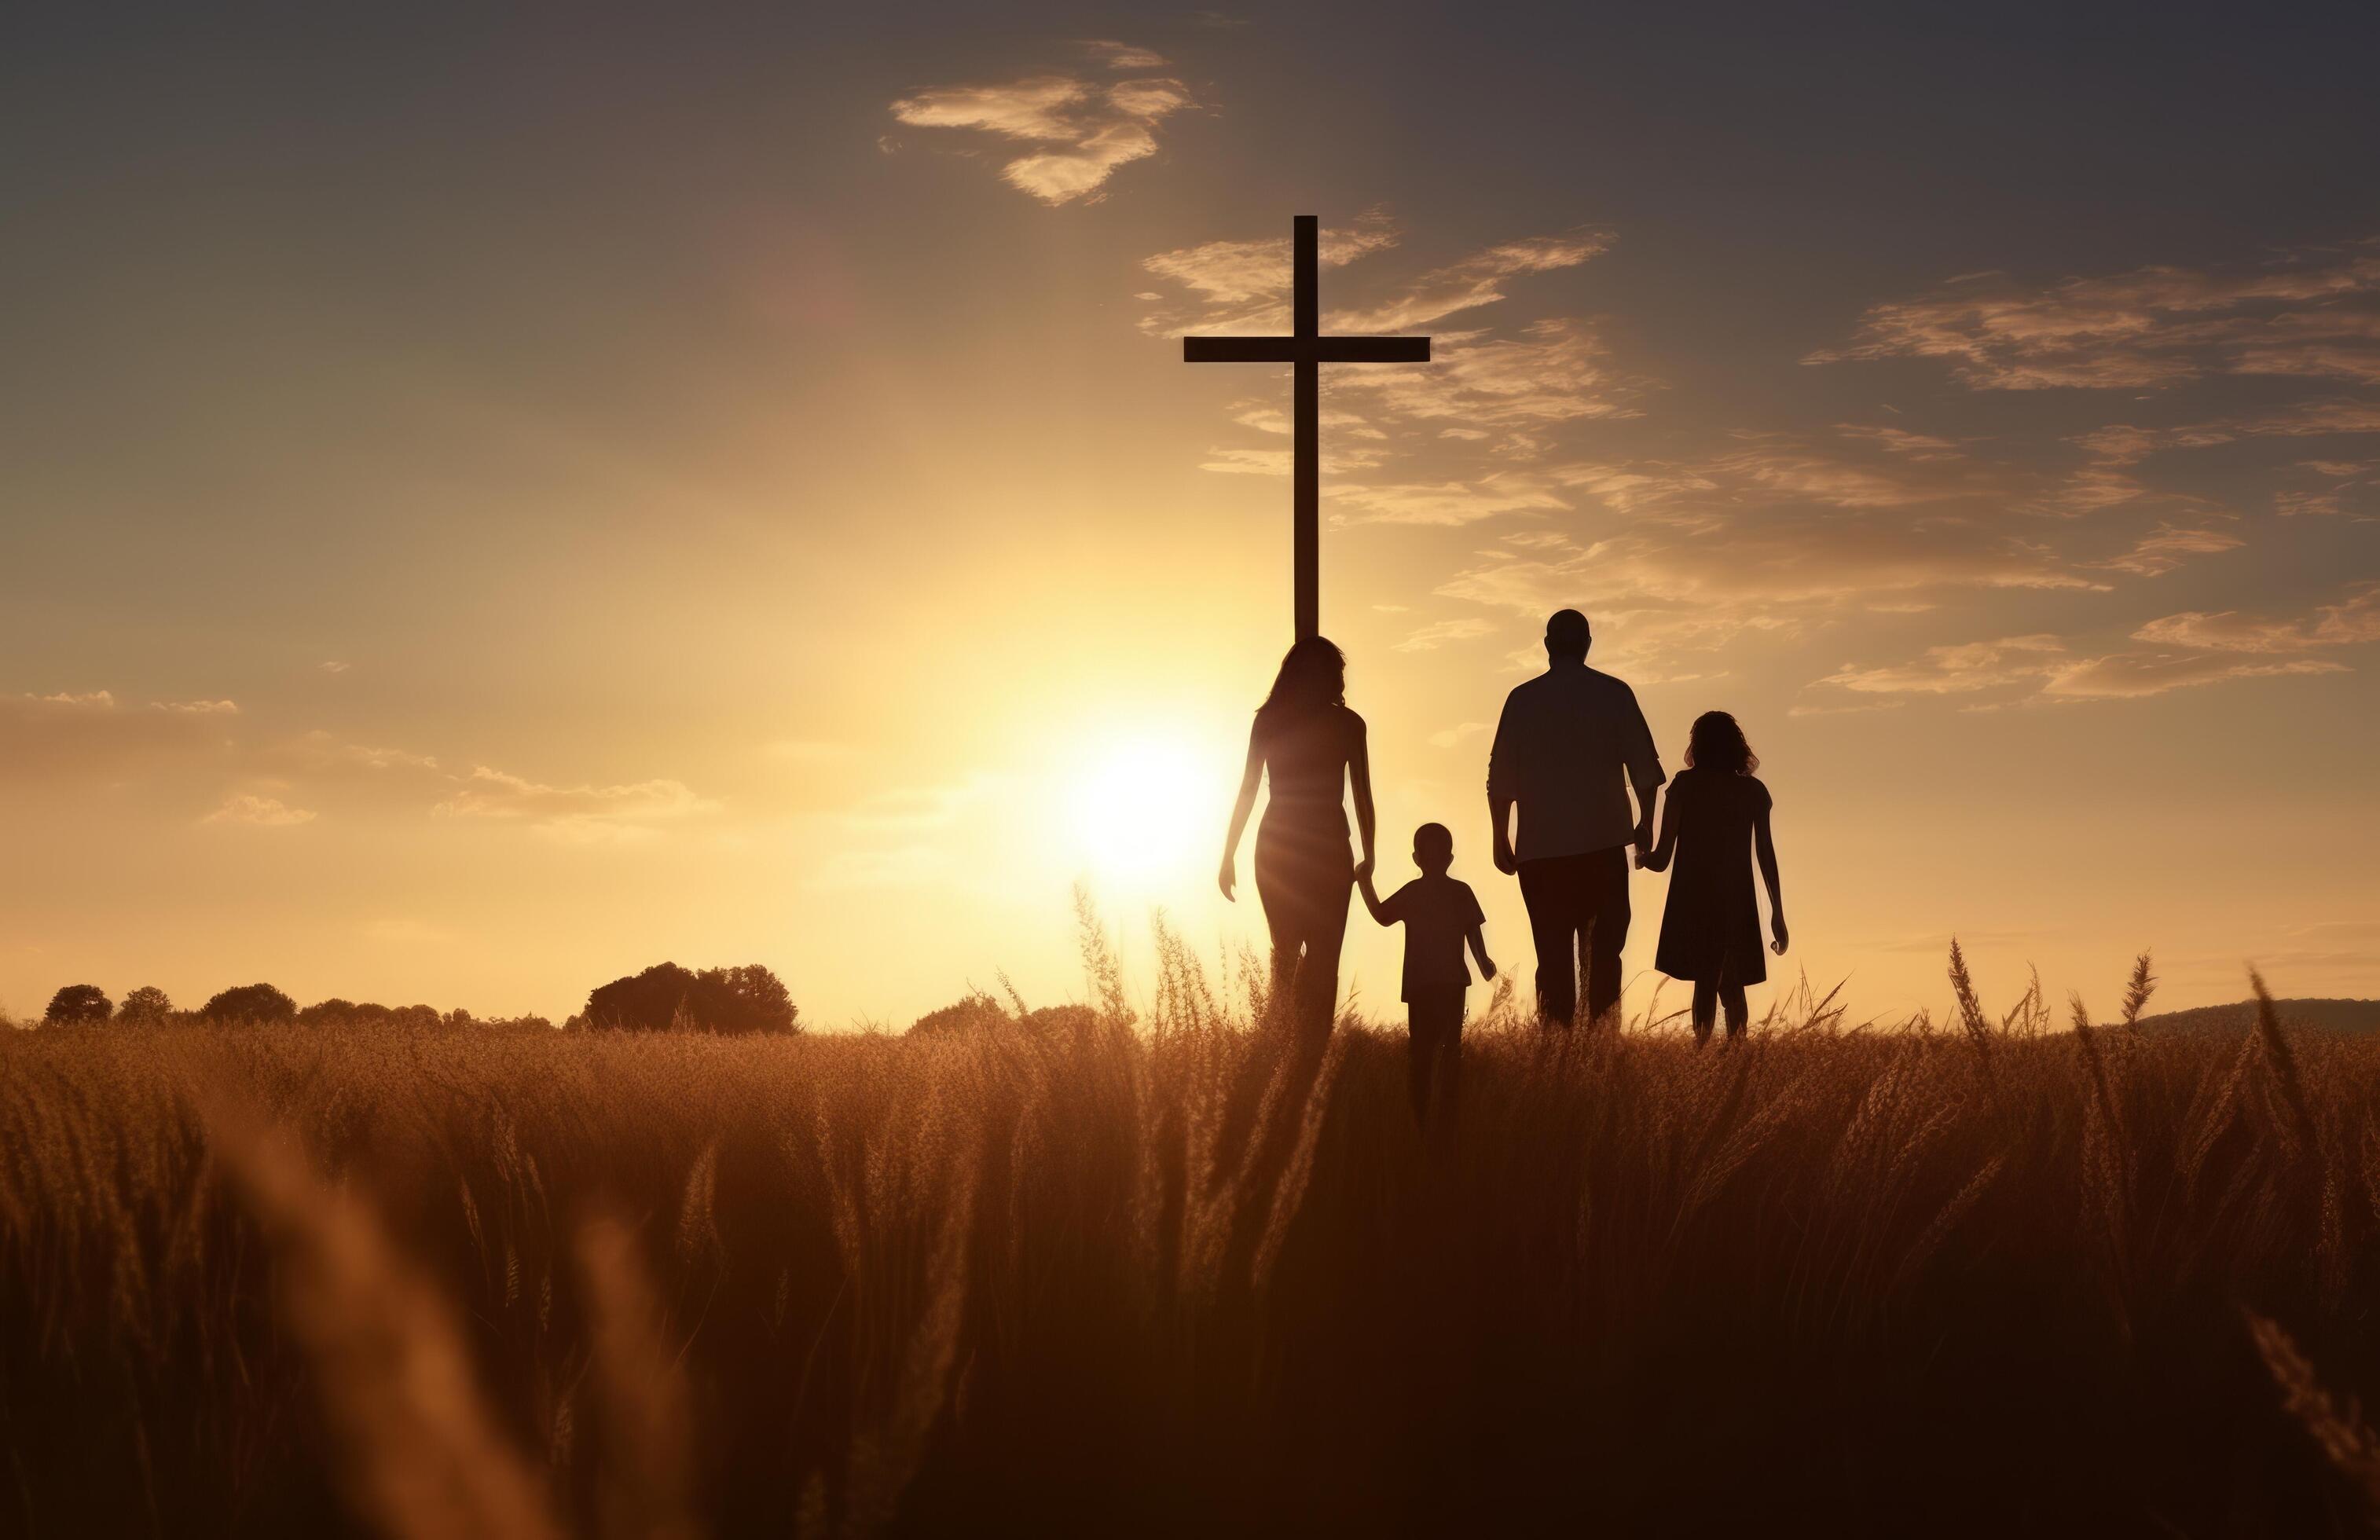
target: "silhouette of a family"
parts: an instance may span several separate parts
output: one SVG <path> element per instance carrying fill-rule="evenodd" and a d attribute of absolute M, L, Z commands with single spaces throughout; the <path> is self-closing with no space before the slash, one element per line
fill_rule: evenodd
<path fill-rule="evenodd" d="M 1767 890 L 1772 949 L 1782 955 L 1788 943 L 1767 788 L 1755 776 L 1759 761 L 1732 715 L 1708 710 L 1692 723 L 1681 774 L 1669 782 L 1634 693 L 1623 680 L 1586 666 L 1593 636 L 1585 614 L 1566 608 L 1548 618 L 1544 637 L 1548 669 L 1509 693 L 1490 749 L 1487 778 L 1494 866 L 1519 881 L 1533 937 L 1537 1017 L 1549 1029 L 1573 1026 L 1582 972 L 1589 1022 L 1610 1023 L 1622 995 L 1621 960 L 1631 920 L 1630 867 L 1666 871 L 1674 862 L 1654 966 L 1693 988 L 1691 1018 L 1697 1043 L 1708 1042 L 1722 1010 L 1730 1040 L 1747 1030 L 1746 987 L 1766 981 L 1753 864 Z M 1270 794 L 1256 839 L 1255 880 L 1272 941 L 1272 1001 L 1298 1043 L 1315 1052 L 1332 1031 L 1350 893 L 1358 890 L 1376 922 L 1405 927 L 1402 998 L 1408 1011 L 1413 1110 L 1426 1130 L 1451 1122 L 1459 1094 L 1460 1038 L 1471 980 L 1466 948 L 1486 979 L 1497 976 L 1485 946 L 1483 913 L 1470 886 L 1451 876 L 1453 836 L 1436 821 L 1416 829 L 1412 855 L 1422 875 L 1383 900 L 1375 889 L 1376 822 L 1365 721 L 1345 704 L 1346 659 L 1330 640 L 1312 636 L 1292 647 L 1256 717 L 1218 881 L 1226 899 L 1235 898 L 1238 851 L 1261 783 Z M 1360 855 L 1351 852 L 1346 806 L 1352 800 Z"/>

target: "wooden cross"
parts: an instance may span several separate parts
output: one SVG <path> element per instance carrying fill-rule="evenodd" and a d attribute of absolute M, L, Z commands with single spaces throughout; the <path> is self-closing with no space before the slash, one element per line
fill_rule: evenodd
<path fill-rule="evenodd" d="M 1295 637 L 1301 641 L 1318 635 L 1318 365 L 1325 363 L 1383 363 L 1428 362 L 1431 355 L 1428 337 L 1354 336 L 1328 337 L 1318 335 L 1318 226 L 1316 215 L 1297 215 L 1293 221 L 1293 335 L 1266 337 L 1184 337 L 1184 362 L 1288 362 L 1293 364 L 1293 594 Z"/>

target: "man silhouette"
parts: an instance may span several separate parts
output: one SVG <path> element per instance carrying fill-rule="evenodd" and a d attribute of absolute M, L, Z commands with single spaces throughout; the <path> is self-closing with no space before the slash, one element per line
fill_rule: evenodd
<path fill-rule="evenodd" d="M 1621 955 L 1630 920 L 1629 845 L 1646 851 L 1651 843 L 1656 795 L 1665 777 L 1633 691 L 1622 681 L 1585 665 L 1592 637 L 1586 618 L 1572 609 L 1550 616 L 1544 635 L 1548 669 L 1509 693 L 1491 750 L 1487 788 L 1494 824 L 1493 859 L 1500 871 L 1518 875 L 1537 954 L 1536 980 L 1540 1017 L 1548 1025 L 1571 1026 L 1576 1014 L 1578 964 L 1585 958 L 1588 1015 L 1597 1021 L 1616 1008 L 1621 993 Z M 1517 851 L 1511 831 L 1514 805 L 1521 808 Z M 1632 820 L 1623 771 L 1635 794 L 1636 817 Z"/>

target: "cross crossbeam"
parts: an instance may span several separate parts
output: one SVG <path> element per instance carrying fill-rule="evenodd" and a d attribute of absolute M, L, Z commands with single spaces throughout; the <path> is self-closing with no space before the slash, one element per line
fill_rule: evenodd
<path fill-rule="evenodd" d="M 1318 219 L 1313 215 L 1297 215 L 1293 222 L 1293 334 L 1269 337 L 1184 337 L 1184 362 L 1289 363 L 1293 366 L 1293 605 L 1295 637 L 1301 641 L 1318 634 L 1318 366 L 1325 363 L 1427 363 L 1431 357 L 1429 337 L 1324 336 L 1318 333 Z"/>

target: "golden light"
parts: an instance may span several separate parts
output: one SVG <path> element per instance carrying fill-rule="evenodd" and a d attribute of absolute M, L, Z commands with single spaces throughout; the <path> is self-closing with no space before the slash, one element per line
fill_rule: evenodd
<path fill-rule="evenodd" d="M 1210 862 L 1219 852 L 1221 825 L 1232 787 L 1218 782 L 1210 753 L 1189 738 L 1153 734 L 1108 745 L 1087 755 L 1086 768 L 1071 790 L 1070 814 L 1081 859 L 1102 879 L 1135 885 L 1192 878 L 1202 852 Z"/>

